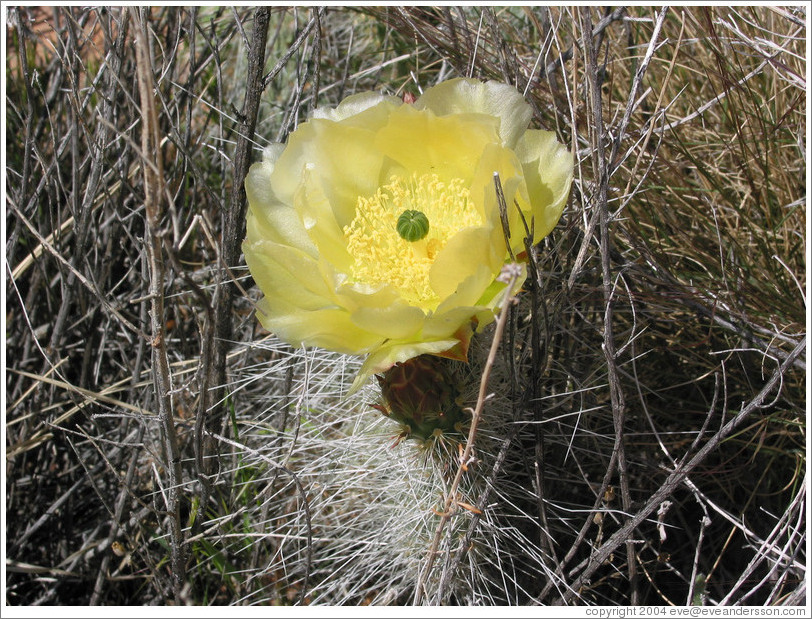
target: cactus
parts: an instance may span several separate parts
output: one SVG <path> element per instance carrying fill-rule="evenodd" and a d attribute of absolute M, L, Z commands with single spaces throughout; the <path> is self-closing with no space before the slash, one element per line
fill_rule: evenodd
<path fill-rule="evenodd" d="M 248 449 L 238 450 L 244 466 L 251 465 L 260 471 L 271 463 L 284 463 L 284 469 L 271 467 L 242 491 L 260 497 L 255 508 L 246 508 L 243 524 L 253 552 L 227 547 L 222 551 L 240 556 L 240 571 L 246 575 L 241 603 L 373 604 L 411 604 L 415 584 L 423 570 L 450 480 L 458 465 L 458 446 L 464 444 L 469 414 L 464 410 L 475 401 L 482 355 L 475 345 L 470 365 L 426 355 L 395 366 L 349 398 L 345 391 L 358 367 L 359 359 L 321 351 L 292 351 L 273 339 L 251 347 L 264 361 L 246 369 L 242 401 L 251 403 L 240 413 L 240 439 Z M 439 549 L 439 558 L 426 581 L 426 603 L 517 604 L 527 600 L 531 567 L 543 565 L 542 552 L 519 523 L 532 520 L 522 508 L 528 484 L 504 474 L 491 478 L 499 450 L 503 450 L 513 415 L 504 382 L 508 378 L 499 373 L 493 382 L 497 395 L 490 401 L 476 446 L 476 462 L 470 466 L 456 495 L 454 511 Z M 291 377 L 287 396 L 279 392 L 287 374 Z M 517 467 L 510 454 L 502 469 Z M 374 407 L 386 413 L 385 417 L 368 408 L 376 400 Z"/>

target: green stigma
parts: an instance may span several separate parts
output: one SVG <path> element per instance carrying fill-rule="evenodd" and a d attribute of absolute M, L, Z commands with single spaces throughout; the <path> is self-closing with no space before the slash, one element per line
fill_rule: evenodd
<path fill-rule="evenodd" d="M 427 216 L 422 212 L 415 210 L 405 210 L 399 217 L 396 225 L 396 229 L 400 237 L 407 241 L 412 242 L 418 241 L 426 237 L 429 231 L 429 222 Z"/>

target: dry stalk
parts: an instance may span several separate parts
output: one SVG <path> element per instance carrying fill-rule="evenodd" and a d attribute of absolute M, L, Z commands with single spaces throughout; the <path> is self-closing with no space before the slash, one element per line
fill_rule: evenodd
<path fill-rule="evenodd" d="M 145 235 L 148 258 L 153 373 L 166 462 L 165 467 L 168 472 L 169 482 L 166 494 L 166 507 L 169 522 L 173 587 L 176 601 L 180 601 L 185 577 L 185 557 L 180 509 L 180 492 L 182 481 L 181 457 L 175 426 L 171 400 L 172 380 L 168 359 L 164 318 L 164 298 L 165 270 L 163 258 L 162 203 L 164 196 L 163 164 L 160 146 L 161 142 L 154 90 L 152 59 L 146 9 L 130 8 L 136 28 L 135 43 L 139 94 L 142 114 L 141 155 L 144 159 L 143 167 L 147 231 Z"/>
<path fill-rule="evenodd" d="M 688 475 L 700 465 L 728 437 L 748 419 L 750 415 L 764 407 L 766 398 L 782 383 L 783 378 L 794 362 L 806 349 L 806 338 L 804 338 L 773 373 L 762 389 L 752 400 L 742 407 L 739 413 L 710 438 L 706 444 L 688 462 L 684 460 L 677 465 L 662 485 L 631 518 L 592 554 L 588 564 L 571 585 L 568 590 L 557 602 L 564 604 L 569 603 L 587 584 L 594 573 L 620 545 L 626 543 L 634 530 L 687 480 Z"/>
<path fill-rule="evenodd" d="M 453 562 L 449 562 L 445 567 L 438 587 L 436 599 L 438 604 L 446 604 L 445 596 L 450 589 L 450 585 L 453 575 L 460 567 L 472 545 L 475 532 L 481 521 L 497 479 L 506 460 L 509 450 L 513 445 L 519 431 L 519 424 L 512 425 L 503 441 L 487 480 L 487 484 L 476 504 L 476 511 L 471 511 L 471 520 Z"/>
<path fill-rule="evenodd" d="M 245 197 L 244 180 L 252 161 L 252 147 L 261 97 L 264 89 L 262 73 L 265 62 L 265 52 L 270 12 L 270 7 L 260 7 L 255 11 L 253 35 L 248 54 L 248 65 L 244 103 L 239 116 L 240 122 L 234 157 L 233 184 L 228 207 L 223 214 L 222 227 L 221 268 L 218 273 L 217 289 L 214 307 L 214 320 L 211 364 L 209 368 L 209 386 L 213 388 L 212 406 L 219 408 L 224 397 L 225 373 L 228 344 L 232 337 L 231 315 L 234 292 L 231 282 L 232 278 L 229 270 L 239 259 L 241 242 L 244 237 L 245 213 Z M 205 409 L 198 413 L 199 422 L 209 416 L 217 417 L 216 411 Z M 197 440 L 202 440 L 205 421 L 196 428 Z"/>
<path fill-rule="evenodd" d="M 435 560 L 444 528 L 453 513 L 452 508 L 455 504 L 457 491 L 463 475 L 472 460 L 473 450 L 478 426 L 485 403 L 488 398 L 487 390 L 488 382 L 507 321 L 509 310 L 514 298 L 512 291 L 518 278 L 518 273 L 515 265 L 508 265 L 503 270 L 503 274 L 508 277 L 507 286 L 508 295 L 500 311 L 488 356 L 481 377 L 476 405 L 472 412 L 471 423 L 464 450 L 459 458 L 459 466 L 446 496 L 436 531 L 426 559 L 426 564 L 418 579 L 413 600 L 413 605 L 419 605 L 422 599 L 425 586 Z"/>
<path fill-rule="evenodd" d="M 222 236 L 212 316 L 204 331 L 199 374 L 200 398 L 195 425 L 195 458 L 198 476 L 204 490 L 200 505 L 204 514 L 210 495 L 209 476 L 215 460 L 206 461 L 206 456 L 213 448 L 213 444 L 205 439 L 208 425 L 224 417 L 226 394 L 226 369 L 229 344 L 233 340 L 232 309 L 234 294 L 233 278 L 230 268 L 238 262 L 245 223 L 245 196 L 244 181 L 252 160 L 252 148 L 260 101 L 264 88 L 262 80 L 270 12 L 269 7 L 260 7 L 255 11 L 253 37 L 249 47 L 245 97 L 242 108 L 234 157 L 233 184 L 228 207 L 224 211 L 221 222 Z"/>
<path fill-rule="evenodd" d="M 593 173 L 596 180 L 597 192 L 593 199 L 593 206 L 598 209 L 599 245 L 601 260 L 603 293 L 605 306 L 604 315 L 603 352 L 606 359 L 615 437 L 615 444 L 611 456 L 616 460 L 623 508 L 626 513 L 630 512 L 631 506 L 624 438 L 625 426 L 625 400 L 618 369 L 613 327 L 614 289 L 612 278 L 610 233 L 609 228 L 608 189 L 610 172 L 605 153 L 601 86 L 598 70 L 596 45 L 588 34 L 592 32 L 590 8 L 580 10 L 588 92 L 588 100 L 592 107 L 591 132 Z M 630 605 L 638 605 L 639 599 L 634 543 L 627 540 L 626 547 L 628 574 L 631 590 Z M 610 466 L 606 479 L 611 472 Z"/>

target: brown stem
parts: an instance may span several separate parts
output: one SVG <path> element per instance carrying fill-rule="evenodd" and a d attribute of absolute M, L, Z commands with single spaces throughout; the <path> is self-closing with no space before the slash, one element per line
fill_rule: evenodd
<path fill-rule="evenodd" d="M 426 564 L 418 579 L 415 591 L 413 605 L 419 605 L 422 599 L 423 590 L 434 563 L 443 531 L 452 513 L 452 506 L 456 500 L 457 489 L 464 473 L 471 458 L 479 421 L 487 398 L 487 388 L 490 375 L 503 334 L 509 313 L 509 308 L 513 302 L 513 292 L 518 276 L 517 272 L 510 272 L 507 284 L 507 296 L 500 312 L 489 353 L 481 377 L 477 401 L 473 411 L 471 423 L 464 450 L 460 457 L 459 466 L 446 497 L 440 520 L 427 557 Z M 507 269 L 516 266 L 511 264 Z"/>
<path fill-rule="evenodd" d="M 602 98 L 597 61 L 597 49 L 589 33 L 593 31 L 589 8 L 583 8 L 581 12 L 584 51 L 586 63 L 586 76 L 590 88 L 589 97 L 592 108 L 593 167 L 597 183 L 597 194 L 594 201 L 599 211 L 599 243 L 602 271 L 602 284 L 605 308 L 604 321 L 603 353 L 606 359 L 615 436 L 613 452 L 617 457 L 617 466 L 623 510 L 628 514 L 631 509 L 631 498 L 629 489 L 625 448 L 625 399 L 619 376 L 613 329 L 614 289 L 612 278 L 608 198 L 609 165 L 606 157 L 603 140 Z M 638 605 L 637 570 L 634 545 L 630 539 L 626 544 L 626 559 L 631 592 L 631 605 Z"/>
<path fill-rule="evenodd" d="M 174 422 L 171 399 L 172 381 L 168 358 L 164 318 L 164 297 L 165 271 L 161 225 L 163 213 L 162 202 L 165 194 L 160 135 L 154 90 L 153 71 L 146 9 L 130 8 L 135 27 L 135 43 L 138 83 L 142 116 L 141 155 L 144 159 L 142 167 L 144 180 L 146 223 L 147 227 L 145 236 L 148 259 L 153 375 L 166 459 L 165 467 L 168 472 L 169 482 L 165 495 L 170 531 L 172 575 L 175 600 L 179 603 L 185 577 L 185 565 L 183 539 L 180 511 L 180 490 L 183 483 L 180 452 Z"/>
<path fill-rule="evenodd" d="M 781 382 L 785 374 L 806 348 L 806 337 L 793 350 L 775 371 L 762 389 L 748 404 L 744 405 L 738 414 L 726 424 L 688 461 L 679 463 L 658 490 L 649 498 L 644 507 L 639 510 L 601 546 L 592 555 L 587 566 L 557 602 L 561 604 L 567 603 L 587 584 L 594 573 L 620 545 L 626 542 L 634 530 L 638 526 L 666 500 L 686 479 L 720 444 L 743 424 L 751 414 L 764 407 L 766 399 Z"/>
<path fill-rule="evenodd" d="M 244 236 L 246 195 L 243 184 L 252 160 L 252 148 L 258 113 L 263 89 L 262 73 L 265 62 L 265 52 L 270 13 L 270 7 L 260 7 L 255 11 L 253 36 L 248 53 L 248 65 L 246 81 L 246 92 L 242 110 L 239 115 L 240 123 L 234 158 L 233 184 L 228 207 L 223 212 L 221 224 L 222 233 L 219 270 L 214 302 L 213 332 L 210 371 L 208 383 L 211 388 L 211 406 L 206 410 L 199 411 L 196 427 L 196 436 L 202 438 L 209 423 L 222 418 L 225 412 L 226 359 L 233 331 L 232 318 L 232 304 L 235 293 L 231 269 L 239 260 L 241 244 Z"/>

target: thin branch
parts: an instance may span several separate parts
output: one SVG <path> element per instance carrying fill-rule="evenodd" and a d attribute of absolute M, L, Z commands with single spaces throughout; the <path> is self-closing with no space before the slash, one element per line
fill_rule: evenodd
<path fill-rule="evenodd" d="M 621 163 L 615 163 L 620 145 L 625 135 L 628 124 L 637 102 L 637 94 L 639 90 L 642 79 L 646 72 L 656 49 L 661 29 L 668 11 L 668 6 L 662 8 L 655 22 L 654 29 L 649 42 L 646 53 L 634 76 L 632 87 L 628 97 L 626 109 L 616 131 L 616 136 L 613 143 L 610 158 L 613 167 L 609 174 L 611 176 Z"/>
<path fill-rule="evenodd" d="M 210 399 L 205 399 L 205 407 L 198 412 L 195 431 L 201 442 L 208 420 L 221 417 L 222 404 L 225 398 L 226 365 L 229 343 L 232 339 L 232 308 L 234 293 L 233 279 L 230 270 L 239 260 L 241 243 L 244 237 L 246 195 L 244 184 L 252 158 L 252 148 L 260 102 L 264 86 L 262 78 L 270 12 L 270 7 L 260 7 L 255 11 L 252 41 L 248 53 L 248 66 L 246 80 L 246 89 L 234 158 L 233 183 L 229 203 L 222 217 L 222 246 L 220 252 L 222 257 L 214 300 L 214 312 L 213 325 L 209 327 L 211 334 L 210 359 L 202 359 L 201 363 L 209 366 L 209 373 L 206 392 L 211 389 Z M 201 455 L 197 462 L 204 462 Z"/>
<path fill-rule="evenodd" d="M 623 6 L 617 8 L 598 22 L 592 30 L 592 38 L 601 36 L 606 28 L 614 22 L 623 20 L 626 16 L 627 11 L 627 7 Z M 573 58 L 574 50 L 574 46 L 571 46 L 566 50 L 557 58 L 549 63 L 540 73 L 537 79 L 540 80 L 554 73 L 567 62 Z"/>
<path fill-rule="evenodd" d="M 437 601 L 441 604 L 447 604 L 445 597 L 453 576 L 460 567 L 467 554 L 473 545 L 473 537 L 484 513 L 500 472 L 519 432 L 520 424 L 514 424 L 510 428 L 495 459 L 494 463 L 487 480 L 487 484 L 478 501 L 476 507 L 478 511 L 472 512 L 471 520 L 452 564 L 448 565 L 443 572 L 437 591 Z"/>
<path fill-rule="evenodd" d="M 582 587 L 586 586 L 593 574 L 619 546 L 627 541 L 636 527 L 638 526 L 680 487 L 690 473 L 694 470 L 755 412 L 763 408 L 766 399 L 782 382 L 784 376 L 792 366 L 795 359 L 806 350 L 806 337 L 793 350 L 775 371 L 759 393 L 749 402 L 703 446 L 691 460 L 683 464 L 678 465 L 661 486 L 638 511 L 599 548 L 590 557 L 589 564 L 572 584 L 568 592 L 559 599 L 558 603 L 566 604 L 576 596 Z"/>
<path fill-rule="evenodd" d="M 418 579 L 415 589 L 413 604 L 420 605 L 426 582 L 433 566 L 439 546 L 442 533 L 452 513 L 452 506 L 456 500 L 457 489 L 471 459 L 478 426 L 485 403 L 488 398 L 487 391 L 487 386 L 502 336 L 506 325 L 510 307 L 513 302 L 513 290 L 520 273 L 517 265 L 511 264 L 503 268 L 503 275 L 499 277 L 507 280 L 507 295 L 500 312 L 488 356 L 481 377 L 477 401 L 472 414 L 471 423 L 464 450 L 460 458 L 458 469 L 447 494 L 440 519 L 426 560 L 426 564 Z"/>
<path fill-rule="evenodd" d="M 597 183 L 597 195 L 592 199 L 599 213 L 599 246 L 601 259 L 603 292 L 605 308 L 604 317 L 603 351 L 606 359 L 615 436 L 613 453 L 617 455 L 617 461 L 623 510 L 628 514 L 631 509 L 631 498 L 629 488 L 624 436 L 625 430 L 625 399 L 621 384 L 614 341 L 613 318 L 614 302 L 614 286 L 612 281 L 611 248 L 609 225 L 610 217 L 608 203 L 609 163 L 606 159 L 602 137 L 604 133 L 601 86 L 599 79 L 595 46 L 592 37 L 586 34 L 592 32 L 590 9 L 585 7 L 580 13 L 582 22 L 583 44 L 586 62 L 586 76 L 592 108 L 592 117 L 593 169 Z M 633 543 L 628 541 L 626 547 L 628 574 L 631 590 L 630 602 L 632 606 L 639 604 L 637 582 L 637 565 Z"/>
<path fill-rule="evenodd" d="M 154 92 L 153 69 L 146 10 L 131 8 L 131 14 L 136 27 L 135 43 L 138 80 L 142 119 L 142 156 L 146 158 L 143 166 L 147 231 L 145 235 L 149 264 L 153 371 L 159 414 L 166 453 L 169 484 L 166 495 L 170 530 L 173 585 L 175 599 L 180 603 L 182 590 L 185 580 L 185 563 L 179 494 L 182 483 L 181 457 L 175 427 L 170 393 L 172 389 L 172 379 L 169 366 L 164 319 L 164 300 L 165 268 L 163 260 L 163 242 L 161 237 L 162 201 L 164 194 L 164 181 L 159 126 Z"/>

